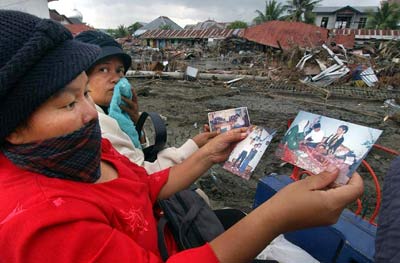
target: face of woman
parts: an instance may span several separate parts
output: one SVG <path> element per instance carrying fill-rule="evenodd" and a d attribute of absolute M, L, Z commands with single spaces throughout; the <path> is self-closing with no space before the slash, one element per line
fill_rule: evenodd
<path fill-rule="evenodd" d="M 93 101 L 89 95 L 88 80 L 87 75 L 83 72 L 72 81 L 63 89 L 49 99 L 36 110 L 30 117 L 25 125 L 18 128 L 5 139 L 14 144 L 23 144 L 65 135 L 75 131 L 79 129 L 92 120 L 97 118 L 97 113 Z"/>
<path fill-rule="evenodd" d="M 89 75 L 89 87 L 91 91 L 91 96 L 96 104 L 102 106 L 109 107 L 113 94 L 115 84 L 124 76 L 124 68 L 122 60 L 118 57 L 111 57 L 97 64 L 90 70 Z"/>

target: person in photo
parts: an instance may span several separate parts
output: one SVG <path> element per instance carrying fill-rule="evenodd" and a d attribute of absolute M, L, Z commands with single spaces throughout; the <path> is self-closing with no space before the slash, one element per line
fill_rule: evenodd
<path fill-rule="evenodd" d="M 321 124 L 318 122 L 313 125 L 311 132 L 306 135 L 304 139 L 304 143 L 308 146 L 312 148 L 316 148 L 316 146 L 322 142 L 325 135 L 323 130 L 321 128 Z"/>
<path fill-rule="evenodd" d="M 243 118 L 240 114 L 235 114 L 233 128 L 237 128 L 244 127 L 245 123 L 244 119 Z"/>
<path fill-rule="evenodd" d="M 299 143 L 304 140 L 306 130 L 309 124 L 309 120 L 301 120 L 298 124 L 291 127 L 282 140 L 283 143 L 291 150 L 298 150 L 299 148 Z"/>
<path fill-rule="evenodd" d="M 344 134 L 346 134 L 347 133 L 349 129 L 347 125 L 340 125 L 338 128 L 336 133 L 334 134 L 332 134 L 325 139 L 322 145 L 325 154 L 335 154 L 336 150 L 341 146 L 344 141 Z"/>
<path fill-rule="evenodd" d="M 232 166 L 233 167 L 237 169 L 239 169 L 242 163 L 245 159 L 247 157 L 248 151 L 246 150 L 242 150 L 238 156 L 233 163 Z"/>
<path fill-rule="evenodd" d="M 241 164 L 239 168 L 240 173 L 246 172 L 245 171 L 246 169 L 249 164 L 257 154 L 259 149 L 261 145 L 261 143 L 256 143 L 252 149 L 251 149 L 249 153 Z"/>

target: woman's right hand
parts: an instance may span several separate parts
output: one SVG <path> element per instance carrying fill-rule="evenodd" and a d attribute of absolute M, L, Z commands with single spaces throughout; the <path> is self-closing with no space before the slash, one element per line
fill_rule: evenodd
<path fill-rule="evenodd" d="M 222 234 L 209 243 L 221 263 L 240 262 L 251 262 L 274 238 L 280 234 L 295 230 L 318 226 L 333 224 L 337 221 L 344 207 L 359 197 L 363 191 L 363 183 L 361 177 L 355 172 L 348 184 L 337 188 L 326 188 L 338 177 L 338 169 L 331 172 L 324 172 L 293 183 L 287 186 L 277 193 L 271 198 L 249 214 Z"/>
<path fill-rule="evenodd" d="M 341 213 L 346 206 L 362 195 L 363 191 L 363 181 L 358 173 L 354 173 L 348 184 L 335 188 L 329 188 L 329 186 L 337 178 L 339 171 L 336 167 L 332 172 L 325 171 L 317 175 L 310 176 L 289 185 L 284 188 L 276 194 L 268 201 L 273 208 L 274 217 L 279 219 L 277 222 L 280 233 L 284 233 L 289 231 L 317 226 L 328 225 L 336 223 Z"/>
<path fill-rule="evenodd" d="M 140 116 L 139 111 L 138 98 L 136 93 L 134 89 L 133 88 L 131 89 L 132 93 L 132 99 L 126 98 L 128 97 L 121 96 L 121 98 L 126 104 L 126 106 L 125 106 L 121 104 L 120 107 L 120 108 L 128 114 L 133 122 L 136 124 L 138 121 Z"/>

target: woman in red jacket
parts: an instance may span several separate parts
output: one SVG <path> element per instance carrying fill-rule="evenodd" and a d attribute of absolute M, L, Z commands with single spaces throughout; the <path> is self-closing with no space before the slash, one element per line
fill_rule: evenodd
<path fill-rule="evenodd" d="M 145 171 L 114 150 L 108 140 L 102 140 L 95 108 L 90 97 L 87 77 L 84 71 L 98 56 L 98 47 L 74 41 L 70 33 L 60 24 L 20 12 L 0 10 L 0 100 L 0 193 L 0 262 L 162 262 L 157 246 L 156 219 L 152 208 L 156 200 L 165 198 L 187 187 L 214 164 L 226 160 L 234 144 L 246 137 L 246 128 L 236 129 L 216 137 L 182 163 L 165 170 L 149 175 Z M 327 186 L 336 179 L 337 171 L 315 176 L 290 185 L 211 242 L 194 249 L 178 251 L 172 237 L 169 243 L 170 262 L 249 262 L 278 234 L 295 229 L 334 223 L 345 205 L 354 200 L 363 192 L 362 179 L 356 173 L 348 185 L 335 189 L 326 190 Z"/>

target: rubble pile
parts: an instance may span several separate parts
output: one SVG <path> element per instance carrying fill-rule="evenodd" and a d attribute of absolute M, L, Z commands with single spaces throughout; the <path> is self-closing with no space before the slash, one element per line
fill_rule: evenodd
<path fill-rule="evenodd" d="M 284 83 L 288 85 L 305 86 L 316 88 L 325 88 L 329 86 L 345 86 L 353 88 L 369 88 L 385 90 L 400 91 L 400 41 L 366 42 L 351 50 L 334 43 L 326 44 L 313 48 L 300 48 L 293 45 L 290 49 L 284 50 L 260 45 L 239 37 L 231 37 L 226 39 L 215 41 L 211 45 L 206 42 L 200 43 L 195 42 L 191 44 L 187 42 L 163 48 L 153 48 L 142 45 L 138 39 L 126 39 L 122 41 L 123 47 L 133 58 L 132 69 L 136 71 L 174 72 L 186 73 L 188 67 L 195 68 L 199 73 L 212 74 L 227 74 L 232 75 L 232 79 L 245 75 L 251 76 L 264 77 L 271 83 Z"/>

